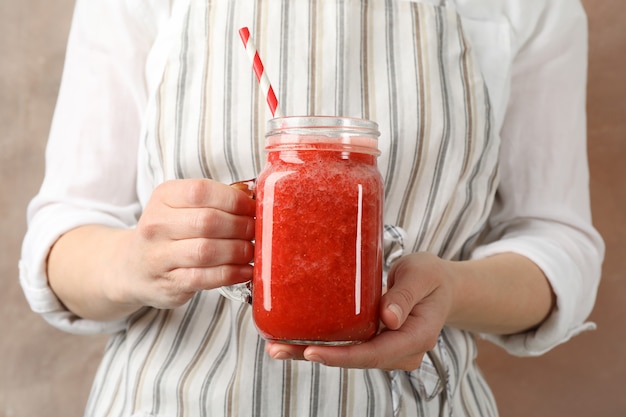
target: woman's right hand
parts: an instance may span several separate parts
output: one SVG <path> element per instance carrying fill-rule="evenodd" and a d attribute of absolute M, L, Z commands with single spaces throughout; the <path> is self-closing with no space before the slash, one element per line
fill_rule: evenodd
<path fill-rule="evenodd" d="M 127 230 L 112 229 L 102 226 L 84 226 L 69 232 L 58 240 L 52 249 L 49 261 L 49 279 L 53 289 L 70 310 L 82 317 L 103 320 L 120 317 L 144 306 L 159 308 L 175 308 L 187 302 L 196 292 L 251 280 L 253 251 L 255 202 L 242 191 L 208 179 L 186 179 L 165 182 L 155 189 L 135 228 Z"/>
<path fill-rule="evenodd" d="M 253 257 L 253 250 L 255 203 L 243 192 L 232 188 L 227 185 L 204 179 L 166 181 L 155 189 L 136 227 L 131 235 L 126 253 L 122 255 L 125 259 L 125 272 L 122 280 L 113 287 L 120 298 L 138 304 L 161 308 L 175 308 L 187 302 L 196 292 L 250 280 L 252 276 L 252 268 L 249 264 Z"/>

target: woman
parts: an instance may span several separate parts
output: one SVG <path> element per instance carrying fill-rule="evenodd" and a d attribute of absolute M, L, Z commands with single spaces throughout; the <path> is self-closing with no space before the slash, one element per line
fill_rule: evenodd
<path fill-rule="evenodd" d="M 591 223 L 585 145 L 586 19 L 581 5 L 575 0 L 336 1 L 268 2 L 176 0 L 143 2 L 78 0 L 69 41 L 65 71 L 49 141 L 44 185 L 29 207 L 29 223 L 21 263 L 21 283 L 32 308 L 56 326 L 71 332 L 112 334 L 87 405 L 86 416 L 256 415 L 497 416 L 495 401 L 474 362 L 476 334 L 496 342 L 515 355 L 539 355 L 594 325 L 585 321 L 594 304 L 604 247 Z M 236 32 L 243 25 L 251 28 L 286 115 L 323 114 L 363 117 L 376 121 L 381 129 L 379 167 L 385 179 L 386 264 L 388 289 L 380 305 L 384 331 L 368 342 L 350 347 L 299 347 L 266 342 L 257 335 L 247 305 L 226 300 L 217 289 L 251 278 L 254 202 L 226 184 L 255 176 L 263 166 L 263 126 L 269 117 Z"/>

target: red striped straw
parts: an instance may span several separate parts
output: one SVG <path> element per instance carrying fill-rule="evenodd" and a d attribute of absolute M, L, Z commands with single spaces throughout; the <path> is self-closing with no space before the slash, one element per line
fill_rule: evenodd
<path fill-rule="evenodd" d="M 257 49 L 247 27 L 244 27 L 239 30 L 239 33 L 249 58 L 251 62 L 262 92 L 266 97 L 267 102 L 272 113 L 273 117 L 282 117 L 283 115 L 278 106 L 278 102 L 270 82 L 258 53 Z"/>

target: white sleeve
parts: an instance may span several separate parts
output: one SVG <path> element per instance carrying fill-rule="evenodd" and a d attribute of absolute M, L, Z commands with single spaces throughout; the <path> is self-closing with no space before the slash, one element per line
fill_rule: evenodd
<path fill-rule="evenodd" d="M 84 320 L 67 311 L 49 287 L 46 274 L 46 262 L 50 248 L 61 235 L 73 228 L 88 224 L 99 224 L 119 228 L 126 228 L 134 226 L 140 209 L 136 192 L 137 149 L 143 108 L 146 101 L 145 60 L 156 33 L 157 23 L 157 0 L 141 3 L 121 0 L 77 0 L 68 42 L 64 71 L 47 147 L 45 177 L 39 192 L 30 203 L 27 214 L 28 228 L 23 243 L 20 264 L 20 282 L 32 310 L 40 314 L 53 325 L 67 331 L 81 333 L 110 332 L 118 330 L 124 321 L 106 323 Z"/>
<path fill-rule="evenodd" d="M 514 36 L 521 40 L 513 63 L 510 95 L 501 133 L 502 140 L 500 173 L 501 179 L 493 212 L 490 218 L 490 231 L 486 241 L 473 252 L 473 258 L 482 258 L 499 253 L 514 252 L 528 257 L 540 267 L 548 279 L 556 296 L 556 306 L 545 322 L 533 331 L 508 336 L 482 335 L 513 354 L 521 356 L 540 355 L 584 330 L 595 328 L 594 324 L 585 322 L 594 305 L 601 272 L 601 265 L 604 254 L 604 243 L 592 224 L 589 191 L 589 175 L 586 148 L 586 117 L 587 23 L 583 8 L 577 0 L 528 1 L 509 1 L 517 6 L 510 12 L 518 18 L 519 29 Z M 523 25 L 532 29 L 523 34 Z"/>

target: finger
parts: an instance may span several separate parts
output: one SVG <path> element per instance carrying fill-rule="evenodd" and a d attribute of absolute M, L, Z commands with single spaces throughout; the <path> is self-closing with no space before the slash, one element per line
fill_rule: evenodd
<path fill-rule="evenodd" d="M 198 291 L 214 289 L 224 286 L 228 286 L 249 281 L 252 279 L 253 269 L 252 265 L 220 265 L 215 267 L 201 268 L 180 268 L 170 271 L 168 276 L 170 285 L 166 292 L 174 294 L 183 294 L 194 293 Z"/>
<path fill-rule="evenodd" d="M 222 183 L 206 179 L 187 179 L 169 181 L 162 184 L 155 190 L 157 197 L 162 199 L 166 204 L 174 208 L 194 207 L 197 208 L 207 207 L 214 208 L 230 213 L 250 216 L 254 216 L 255 212 L 255 204 L 254 200 L 250 199 L 245 192 L 241 191 Z"/>
<path fill-rule="evenodd" d="M 181 213 L 171 217 L 172 222 L 167 227 L 171 228 L 170 237 L 173 239 L 183 239 L 193 237 L 198 237 L 253 240 L 254 236 L 255 224 L 254 217 L 250 216 L 236 215 L 215 209 L 201 208 L 191 208 L 187 209 L 179 209 Z"/>
<path fill-rule="evenodd" d="M 421 361 L 421 351 L 416 350 L 417 340 L 414 334 L 406 338 L 406 332 L 389 331 L 382 333 L 371 341 L 360 344 L 345 346 L 324 346 L 318 345 L 304 346 L 283 344 L 274 342 L 267 342 L 265 350 L 272 358 L 281 360 L 292 359 L 300 360 L 302 359 L 323 364 L 329 366 L 364 369 L 369 368 L 390 369 L 400 369 L 404 367 L 417 367 Z M 415 357 L 412 362 L 404 358 L 410 352 Z"/>
<path fill-rule="evenodd" d="M 436 340 L 437 330 L 434 337 L 427 332 L 422 319 L 411 316 L 401 329 L 384 331 L 368 342 L 356 345 L 332 347 L 322 346 L 310 346 L 305 349 L 304 356 L 306 360 L 321 363 L 328 366 L 363 369 L 373 368 L 387 370 L 393 370 L 400 369 L 408 371 L 416 369 L 421 363 L 424 353 L 433 347 Z"/>
<path fill-rule="evenodd" d="M 226 285 L 232 285 L 237 283 L 249 281 L 252 275 L 252 266 L 221 266 L 216 268 L 211 268 L 179 269 L 171 272 L 167 279 L 162 279 L 159 286 L 147 286 L 137 299 L 142 305 L 146 305 L 157 308 L 162 308 L 166 309 L 179 307 L 185 303 L 195 295 L 198 291 L 214 289 Z"/>
<path fill-rule="evenodd" d="M 360 344 L 348 346 L 302 346 L 282 344 L 270 341 L 266 345 L 266 351 L 272 358 L 281 360 L 292 359 L 302 359 L 323 364 L 328 366 L 363 369 L 372 368 L 387 370 L 394 370 L 399 369 L 409 371 L 416 369 L 421 363 L 425 352 L 433 348 L 436 343 L 440 329 L 431 319 L 431 314 L 415 316 L 410 316 L 402 328 L 395 331 L 386 330 L 370 341 Z"/>
<path fill-rule="evenodd" d="M 169 270 L 180 268 L 203 268 L 229 264 L 238 265 L 244 265 L 249 263 L 253 260 L 254 252 L 254 246 L 249 240 L 227 239 L 213 239 L 195 238 L 175 241 L 168 245 L 163 245 L 161 256 L 167 260 L 164 267 Z"/>
<path fill-rule="evenodd" d="M 236 215 L 212 208 L 173 208 L 163 205 L 154 205 L 147 208 L 144 212 L 137 227 L 137 231 L 143 238 L 150 240 L 159 237 L 173 240 L 202 237 L 211 238 L 227 238 L 252 240 L 254 236 L 255 224 L 253 216 Z"/>
<path fill-rule="evenodd" d="M 403 324 L 415 306 L 430 295 L 437 288 L 433 284 L 429 275 L 418 271 L 414 264 L 409 261 L 403 260 L 399 260 L 390 271 L 389 276 L 389 281 L 390 285 L 387 291 L 381 298 L 381 319 L 385 325 L 391 329 L 399 329 Z"/>
<path fill-rule="evenodd" d="M 269 356 L 275 359 L 281 360 L 296 359 L 302 360 L 305 359 L 304 355 L 304 351 L 307 346 L 299 345 L 294 345 L 284 344 L 276 342 L 268 341 L 266 344 L 265 349 Z"/>

